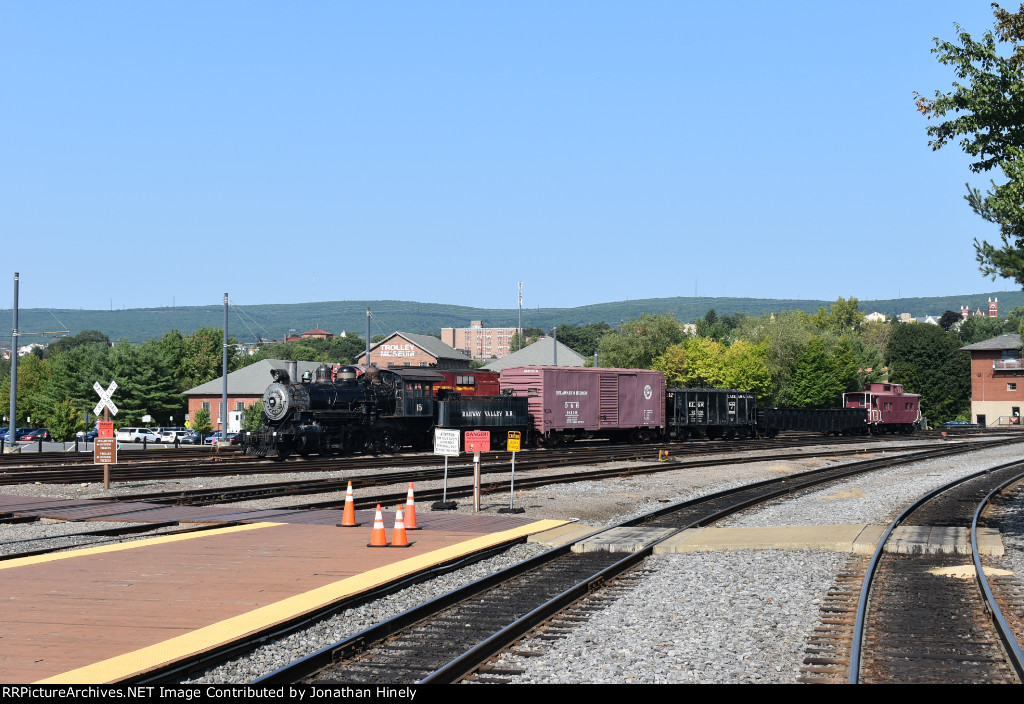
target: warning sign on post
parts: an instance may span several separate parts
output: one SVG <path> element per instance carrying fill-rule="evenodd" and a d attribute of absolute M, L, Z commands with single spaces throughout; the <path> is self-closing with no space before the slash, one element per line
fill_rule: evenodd
<path fill-rule="evenodd" d="M 94 441 L 94 464 L 117 464 L 117 441 L 113 438 L 103 438 L 97 437 Z"/>
<path fill-rule="evenodd" d="M 465 431 L 464 447 L 466 452 L 475 453 L 486 452 L 490 451 L 490 431 Z"/>
<path fill-rule="evenodd" d="M 434 444 L 434 454 L 446 456 L 458 456 L 460 453 L 459 447 L 460 431 L 452 429 L 440 429 L 435 429 Z"/>
<path fill-rule="evenodd" d="M 520 452 L 521 436 L 520 431 L 508 431 L 507 450 L 513 452 Z"/>

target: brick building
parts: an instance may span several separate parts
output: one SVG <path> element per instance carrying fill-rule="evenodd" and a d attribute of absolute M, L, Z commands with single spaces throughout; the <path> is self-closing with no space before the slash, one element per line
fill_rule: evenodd
<path fill-rule="evenodd" d="M 288 369 L 289 361 L 265 359 L 229 373 L 227 378 L 228 382 L 228 431 L 235 432 L 240 429 L 244 410 L 263 397 L 265 390 L 272 382 L 271 369 Z M 215 431 L 222 430 L 221 408 L 223 384 L 223 376 L 183 392 L 188 400 L 188 419 L 194 418 L 197 411 L 203 408 L 210 413 L 211 423 Z M 307 371 L 314 372 L 321 362 L 296 362 L 299 375 Z"/>
<path fill-rule="evenodd" d="M 971 414 L 975 422 L 984 427 L 1019 425 L 1021 413 L 1024 408 L 1024 361 L 1021 357 L 1021 338 L 1019 334 L 1006 334 L 964 347 L 960 349 L 971 354 Z"/>
<path fill-rule="evenodd" d="M 474 359 L 478 360 L 501 359 L 512 352 L 510 347 L 513 335 L 517 332 L 517 328 L 500 328 L 484 327 L 481 321 L 471 321 L 470 328 L 441 328 L 441 341 L 453 348 L 462 351 Z"/>
<path fill-rule="evenodd" d="M 432 336 L 397 332 L 371 347 L 370 352 L 371 363 L 381 368 L 396 367 L 429 367 L 445 369 L 467 369 L 471 361 L 469 356 Z M 361 365 L 367 364 L 365 351 L 356 362 Z"/>
<path fill-rule="evenodd" d="M 303 339 L 332 339 L 334 334 L 319 328 L 315 328 L 312 330 L 304 332 L 299 335 L 286 335 L 284 342 L 295 342 L 300 341 Z"/>

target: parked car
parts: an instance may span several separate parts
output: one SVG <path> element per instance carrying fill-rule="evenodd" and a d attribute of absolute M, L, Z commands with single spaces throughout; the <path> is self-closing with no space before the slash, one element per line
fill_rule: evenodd
<path fill-rule="evenodd" d="M 160 438 L 159 442 L 173 444 L 177 438 L 178 444 L 198 444 L 199 440 L 199 435 L 186 429 L 167 429 L 160 433 Z"/>
<path fill-rule="evenodd" d="M 218 443 L 221 441 L 221 433 L 218 432 L 204 439 L 204 444 L 208 444 L 210 445 Z M 227 433 L 227 440 L 228 444 L 237 444 L 237 439 L 238 433 Z"/>
<path fill-rule="evenodd" d="M 49 441 L 52 439 L 47 428 L 39 428 L 37 429 L 32 429 L 23 434 L 18 436 L 18 440 L 31 441 L 36 441 L 40 440 Z"/>
<path fill-rule="evenodd" d="M 98 428 L 93 428 L 83 432 L 79 437 L 83 440 L 87 442 L 91 442 L 95 440 L 98 436 Z"/>
<path fill-rule="evenodd" d="M 940 425 L 941 428 L 950 429 L 973 429 L 980 428 L 980 425 L 963 420 L 954 420 L 945 422 Z"/>
<path fill-rule="evenodd" d="M 25 433 L 29 432 L 32 429 L 26 428 L 19 428 L 15 427 L 15 437 L 19 438 Z M 10 432 L 9 427 L 5 427 L 0 435 L 3 440 L 8 441 L 10 440 Z"/>
<path fill-rule="evenodd" d="M 159 442 L 159 435 L 149 428 L 141 427 L 125 427 L 117 430 L 115 437 L 118 442 L 127 442 L 142 443 L 144 440 L 148 442 Z"/>

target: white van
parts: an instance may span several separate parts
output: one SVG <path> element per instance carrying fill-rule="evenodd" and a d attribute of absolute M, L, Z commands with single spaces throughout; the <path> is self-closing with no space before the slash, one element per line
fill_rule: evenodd
<path fill-rule="evenodd" d="M 158 434 L 146 427 L 125 427 L 116 430 L 116 440 L 120 442 L 127 442 L 142 443 L 144 439 L 148 442 L 159 442 L 160 438 Z"/>

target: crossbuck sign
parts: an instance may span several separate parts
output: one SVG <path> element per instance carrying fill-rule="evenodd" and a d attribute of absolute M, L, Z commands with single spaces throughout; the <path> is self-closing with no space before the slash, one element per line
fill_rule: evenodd
<path fill-rule="evenodd" d="M 111 415 L 116 415 L 118 411 L 117 407 L 111 400 L 111 396 L 117 388 L 116 381 L 112 381 L 109 387 L 105 391 L 99 382 L 94 383 L 94 389 L 100 397 L 100 402 L 94 407 L 94 415 L 99 415 L 105 407 L 109 409 Z"/>

